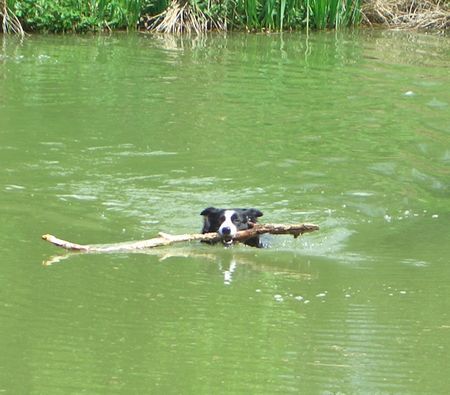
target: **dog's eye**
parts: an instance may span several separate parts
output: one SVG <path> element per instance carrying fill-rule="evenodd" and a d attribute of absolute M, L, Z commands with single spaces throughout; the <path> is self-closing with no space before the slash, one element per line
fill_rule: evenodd
<path fill-rule="evenodd" d="M 225 217 L 223 214 L 222 216 L 220 216 L 219 220 L 221 221 L 219 222 L 224 222 L 225 221 Z"/>
<path fill-rule="evenodd" d="M 235 222 L 239 219 L 238 218 L 237 214 L 233 214 L 231 217 L 231 221 Z"/>

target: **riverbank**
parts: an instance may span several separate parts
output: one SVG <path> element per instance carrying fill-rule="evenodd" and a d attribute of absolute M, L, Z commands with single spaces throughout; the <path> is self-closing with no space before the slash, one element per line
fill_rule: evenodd
<path fill-rule="evenodd" d="M 351 0 L 256 0 L 241 2 L 234 0 L 191 1 L 181 0 L 106 0 L 81 2 L 73 0 L 0 0 L 0 15 L 2 31 L 22 34 L 26 32 L 64 33 L 69 32 L 75 33 L 138 29 L 144 31 L 153 31 L 167 33 L 200 33 L 210 30 L 278 31 L 287 30 L 309 30 L 336 29 L 350 26 L 371 25 L 379 25 L 392 28 L 425 30 L 444 33 L 450 25 L 450 4 L 441 0 Z"/>

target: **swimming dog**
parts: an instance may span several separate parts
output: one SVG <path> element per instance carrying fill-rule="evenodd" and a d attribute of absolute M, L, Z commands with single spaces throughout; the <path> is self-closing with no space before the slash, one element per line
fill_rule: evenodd
<path fill-rule="evenodd" d="M 230 209 L 223 209 L 212 207 L 208 207 L 202 211 L 200 215 L 204 216 L 204 223 L 202 233 L 217 232 L 221 237 L 222 243 L 227 246 L 231 245 L 233 242 L 233 238 L 239 230 L 243 230 L 252 228 L 253 224 L 257 222 L 257 218 L 263 216 L 262 212 L 254 208 L 244 209 L 240 208 Z M 243 243 L 247 245 L 260 248 L 264 246 L 260 243 L 259 235 L 248 239 Z"/>

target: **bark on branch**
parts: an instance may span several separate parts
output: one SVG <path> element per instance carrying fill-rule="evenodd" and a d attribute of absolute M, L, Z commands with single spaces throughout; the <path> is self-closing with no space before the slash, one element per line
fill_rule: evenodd
<path fill-rule="evenodd" d="M 168 245 L 173 243 L 195 241 L 206 241 L 215 242 L 220 241 L 220 237 L 217 233 L 173 235 L 160 232 L 158 237 L 146 240 L 119 243 L 105 244 L 79 244 L 63 240 L 49 234 L 43 235 L 41 238 L 57 246 L 63 248 L 69 251 L 75 251 L 87 253 L 102 253 L 139 250 Z M 257 224 L 252 228 L 247 230 L 239 231 L 233 239 L 234 241 L 241 242 L 249 238 L 266 233 L 275 234 L 291 234 L 296 238 L 304 233 L 308 233 L 319 230 L 319 225 L 305 223 L 303 224 L 295 224 L 291 225 L 281 224 Z"/>

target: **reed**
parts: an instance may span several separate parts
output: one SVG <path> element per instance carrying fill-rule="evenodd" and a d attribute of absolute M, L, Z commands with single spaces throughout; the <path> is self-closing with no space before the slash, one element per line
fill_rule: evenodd
<path fill-rule="evenodd" d="M 224 23 L 230 29 L 244 29 L 248 31 L 266 30 L 267 31 L 280 31 L 286 29 L 302 28 L 302 19 L 305 13 L 304 0 L 226 0 L 222 2 L 223 8 L 228 10 L 227 14 L 223 17 Z"/>
<path fill-rule="evenodd" d="M 232 10 L 232 12 L 226 15 L 227 21 L 226 25 L 234 28 L 251 30 L 280 31 L 290 29 L 312 28 L 317 29 L 336 28 L 358 24 L 361 19 L 360 14 L 361 0 L 224 0 L 227 9 Z"/>
<path fill-rule="evenodd" d="M 308 13 L 309 17 L 308 24 L 312 29 L 322 29 L 333 28 L 337 29 L 341 27 L 345 27 L 358 24 L 361 19 L 361 15 L 360 11 L 361 7 L 361 0 L 307 0 Z"/>

